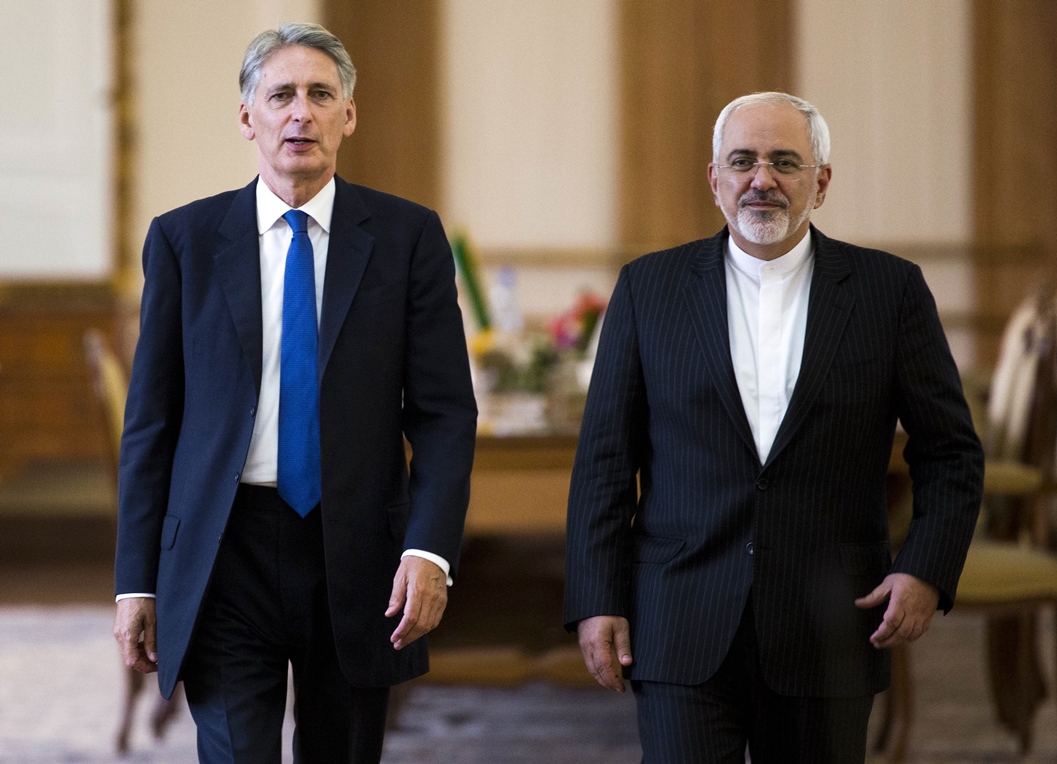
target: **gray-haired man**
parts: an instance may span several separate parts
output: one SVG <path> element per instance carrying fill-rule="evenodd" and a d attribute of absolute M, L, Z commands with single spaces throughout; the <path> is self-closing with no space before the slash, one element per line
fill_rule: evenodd
<path fill-rule="evenodd" d="M 380 759 L 389 686 L 427 671 L 424 635 L 439 623 L 456 564 L 467 503 L 476 416 L 450 250 L 436 214 L 410 202 L 345 182 L 335 176 L 337 148 L 355 130 L 354 68 L 339 40 L 315 24 L 290 24 L 258 36 L 248 48 L 241 74 L 240 131 L 257 145 L 260 177 L 245 188 L 198 201 L 156 218 L 145 242 L 141 335 L 132 371 L 121 456 L 115 633 L 129 667 L 157 672 L 164 695 L 182 678 L 197 730 L 202 762 L 279 762 L 288 670 L 294 668 L 296 760 L 308 762 L 374 762 Z M 410 471 L 405 455 L 405 437 L 414 450 Z"/>

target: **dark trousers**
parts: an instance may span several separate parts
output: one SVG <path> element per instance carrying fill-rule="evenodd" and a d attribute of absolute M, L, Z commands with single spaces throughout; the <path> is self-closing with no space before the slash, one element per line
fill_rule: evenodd
<path fill-rule="evenodd" d="M 874 696 L 850 698 L 809 698 L 778 695 L 765 684 L 760 671 L 758 647 L 750 598 L 730 651 L 715 675 L 701 685 L 687 686 L 641 681 L 631 682 L 636 698 L 644 764 L 744 764 L 747 744 L 753 764 L 860 764 L 865 760 L 867 726 Z"/>
<path fill-rule="evenodd" d="M 338 664 L 327 598 L 320 509 L 316 508 L 303 519 L 278 497 L 276 489 L 242 485 L 237 495 L 183 675 L 188 703 L 198 731 L 199 761 L 211 764 L 278 764 L 281 759 L 281 730 L 285 713 L 289 666 L 293 668 L 295 728 L 293 753 L 298 764 L 379 762 L 381 756 L 389 688 L 355 688 L 346 681 Z"/>

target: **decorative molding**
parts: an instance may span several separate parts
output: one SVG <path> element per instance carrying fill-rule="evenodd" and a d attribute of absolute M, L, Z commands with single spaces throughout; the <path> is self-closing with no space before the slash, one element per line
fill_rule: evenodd
<path fill-rule="evenodd" d="M 487 267 L 498 267 L 511 266 L 521 268 L 574 269 L 611 269 L 615 270 L 644 252 L 634 253 L 608 248 L 525 247 L 488 247 L 476 249 L 476 253 L 481 264 Z"/>
<path fill-rule="evenodd" d="M 138 142 L 137 103 L 133 62 L 133 48 L 135 13 L 135 0 L 112 0 L 112 64 L 113 68 L 111 97 L 113 146 L 112 153 L 113 178 L 112 183 L 112 245 L 114 265 L 114 283 L 119 292 L 139 295 L 139 273 L 134 254 L 136 248 L 132 242 L 134 185 L 138 167 Z"/>

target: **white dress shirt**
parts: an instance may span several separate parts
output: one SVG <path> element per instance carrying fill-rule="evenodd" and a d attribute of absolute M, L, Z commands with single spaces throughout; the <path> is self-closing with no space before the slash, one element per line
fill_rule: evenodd
<path fill-rule="evenodd" d="M 788 405 L 800 371 L 806 330 L 810 286 L 814 262 L 810 231 L 791 251 L 771 261 L 762 260 L 745 253 L 729 236 L 726 260 L 727 312 L 732 361 L 742 402 L 753 434 L 760 462 L 765 463 Z"/>
<path fill-rule="evenodd" d="M 277 482 L 278 433 L 282 311 L 286 256 L 294 233 L 282 216 L 292 208 L 273 193 L 261 178 L 256 185 L 256 204 L 259 241 L 262 305 L 262 375 L 256 416 L 248 452 L 241 479 L 243 483 L 275 487 Z M 308 234 L 312 245 L 314 262 L 317 324 L 320 320 L 331 222 L 336 185 L 333 178 L 319 193 L 299 209 L 308 215 Z M 450 564 L 441 556 L 421 550 L 407 548 L 401 557 L 416 556 L 432 561 L 442 569 L 450 587 Z M 130 597 L 155 596 L 148 593 L 118 594 L 118 600 Z"/>

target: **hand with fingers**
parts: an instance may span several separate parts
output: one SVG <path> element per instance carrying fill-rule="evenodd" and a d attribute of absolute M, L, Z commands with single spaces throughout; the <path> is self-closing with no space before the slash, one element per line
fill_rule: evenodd
<path fill-rule="evenodd" d="M 125 665 L 144 674 L 157 671 L 156 611 L 154 598 L 131 597 L 119 600 L 113 629 L 114 636 L 118 643 Z"/>
<path fill-rule="evenodd" d="M 854 604 L 863 609 L 877 607 L 887 599 L 888 603 L 880 626 L 870 637 L 871 644 L 878 649 L 887 648 L 915 641 L 927 631 L 938 606 L 939 590 L 934 585 L 908 574 L 894 573 L 888 575 L 877 588 L 864 597 L 857 599 Z"/>
<path fill-rule="evenodd" d="M 397 651 L 410 644 L 439 625 L 447 603 L 447 577 L 439 566 L 424 558 L 409 555 L 402 560 L 395 576 L 391 595 L 385 616 L 392 617 L 403 611 L 403 617 L 389 639 Z"/>
<path fill-rule="evenodd" d="M 624 692 L 626 687 L 621 675 L 620 667 L 631 666 L 632 660 L 629 624 L 626 618 L 618 616 L 596 616 L 579 621 L 577 628 L 579 643 L 588 670 L 600 685 L 618 692 Z"/>

